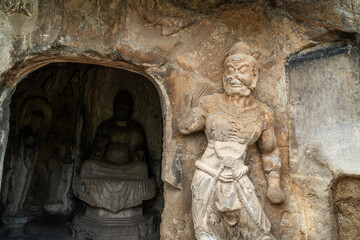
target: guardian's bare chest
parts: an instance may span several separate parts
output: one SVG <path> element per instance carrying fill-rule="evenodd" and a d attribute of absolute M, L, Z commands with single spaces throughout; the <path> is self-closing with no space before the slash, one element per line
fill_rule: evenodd
<path fill-rule="evenodd" d="M 218 106 L 206 116 L 206 133 L 209 138 L 216 141 L 237 141 L 241 143 L 247 143 L 250 145 L 254 143 L 260 136 L 262 131 L 263 123 L 263 116 L 260 109 L 256 106 L 240 109 L 227 109 L 226 106 Z"/>

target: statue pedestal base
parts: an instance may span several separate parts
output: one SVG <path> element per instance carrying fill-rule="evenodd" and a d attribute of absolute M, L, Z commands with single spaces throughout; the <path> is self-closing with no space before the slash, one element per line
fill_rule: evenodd
<path fill-rule="evenodd" d="M 105 240 L 121 239 L 126 240 L 140 240 L 147 239 L 154 232 L 154 228 L 153 224 L 145 219 L 142 214 L 142 206 L 135 207 L 121 210 L 115 213 L 101 208 L 96 208 L 88 206 L 86 212 L 83 216 L 78 216 L 74 219 L 73 228 L 76 240 L 84 240 L 88 239 Z"/>

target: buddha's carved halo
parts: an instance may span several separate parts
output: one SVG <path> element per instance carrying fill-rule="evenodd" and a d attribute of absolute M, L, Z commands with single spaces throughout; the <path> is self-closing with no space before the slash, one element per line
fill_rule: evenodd
<path fill-rule="evenodd" d="M 137 81 L 127 81 L 125 78 L 124 81 L 119 81 L 119 77 L 113 77 L 115 78 L 107 79 L 100 87 L 101 89 L 98 97 L 101 110 L 103 111 L 105 118 L 110 118 L 113 114 L 113 102 L 117 94 L 121 91 L 125 91 L 131 94 L 133 100 L 133 104 L 132 109 L 134 116 L 141 113 L 144 109 L 145 105 L 138 104 L 139 96 L 141 92 L 141 99 L 146 99 L 146 101 L 151 101 L 147 99 L 149 98 L 145 85 L 141 84 Z M 128 79 L 132 79 L 129 76 Z"/>
<path fill-rule="evenodd" d="M 133 102 L 132 97 L 129 92 L 125 91 L 119 91 L 116 95 L 113 101 L 113 117 L 117 120 L 126 121 L 130 119 L 131 117 Z"/>
<path fill-rule="evenodd" d="M 40 113 L 42 114 L 44 118 L 43 123 L 42 125 L 46 125 L 51 121 L 52 117 L 52 109 L 50 104 L 46 99 L 39 97 L 29 97 L 29 98 L 25 100 L 21 107 L 21 111 L 19 111 L 17 118 L 17 123 L 16 132 L 20 131 L 23 127 L 28 125 L 30 124 L 31 116 L 34 113 Z"/>
<path fill-rule="evenodd" d="M 132 97 L 129 92 L 125 91 L 118 91 L 118 92 L 115 97 L 113 101 L 114 106 L 116 104 L 123 103 L 127 104 L 131 106 L 133 105 L 133 101 Z"/>

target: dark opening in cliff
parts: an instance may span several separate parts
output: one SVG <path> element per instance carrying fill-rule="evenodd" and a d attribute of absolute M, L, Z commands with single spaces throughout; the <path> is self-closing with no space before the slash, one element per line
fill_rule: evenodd
<path fill-rule="evenodd" d="M 87 64 L 69 63 L 53 63 L 34 71 L 19 83 L 11 101 L 10 128 L 8 145 L 5 158 L 1 194 L 2 221 L 3 225 L 0 230 L 0 239 L 51 239 L 71 239 L 75 236 L 73 226 L 73 219 L 83 215 L 88 207 L 105 209 L 115 215 L 123 210 L 136 208 L 147 221 L 147 236 L 158 236 L 163 204 L 163 183 L 161 179 L 162 141 L 162 114 L 159 96 L 155 87 L 150 80 L 139 74 L 119 69 Z M 97 195 L 102 200 L 97 205 L 83 197 L 76 191 L 83 191 L 84 184 L 77 190 L 74 184 L 77 180 L 81 182 L 85 171 L 82 167 L 83 163 L 92 160 L 99 163 L 95 170 L 101 169 L 102 175 L 94 172 L 95 185 L 104 184 L 104 188 L 108 189 L 110 185 L 119 186 L 126 186 L 122 190 L 115 187 L 109 190 L 117 196 L 116 191 L 120 194 L 116 200 L 102 192 L 88 191 L 90 195 Z M 126 92 L 132 97 L 131 120 L 120 121 L 114 117 L 114 98 L 120 92 Z M 109 202 L 120 201 L 126 197 L 127 202 L 135 201 L 137 195 L 137 203 L 121 205 L 115 211 Z M 101 135 L 100 125 L 113 120 L 114 126 L 108 128 Z M 142 189 L 128 186 L 148 179 L 149 183 L 145 184 Z M 142 143 L 134 143 L 134 134 L 143 135 Z M 146 192 L 145 196 L 139 196 L 138 192 Z M 107 149 L 112 148 L 112 157 Z M 85 178 L 93 178 L 86 174 Z M 111 172 L 106 172 L 109 168 Z"/>

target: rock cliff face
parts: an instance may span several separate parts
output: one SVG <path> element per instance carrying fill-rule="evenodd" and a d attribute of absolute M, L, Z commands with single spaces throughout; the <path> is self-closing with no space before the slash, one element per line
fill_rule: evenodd
<path fill-rule="evenodd" d="M 282 185 L 286 198 L 282 205 L 271 205 L 266 196 L 266 180 L 262 171 L 251 171 L 258 197 L 272 225 L 272 232 L 277 239 L 356 239 L 360 237 L 359 183 L 360 171 L 359 166 L 360 72 L 358 47 L 360 39 L 360 2 L 352 0 L 309 1 L 301 0 L 262 0 L 244 1 L 214 0 L 210 1 L 180 0 L 110 0 L 106 1 L 84 0 L 5 0 L 0 2 L 0 114 L 1 143 L 0 148 L 0 168 L 2 173 L 9 132 L 10 102 L 17 100 L 11 98 L 16 88 L 30 73 L 51 63 L 67 62 L 100 65 L 139 73 L 149 79 L 158 91 L 162 109 L 163 139 L 161 176 L 164 183 L 164 208 L 162 214 L 161 239 L 195 239 L 191 214 L 191 180 L 195 169 L 194 162 L 201 157 L 206 146 L 206 136 L 201 133 L 189 136 L 182 136 L 177 129 L 177 116 L 183 105 L 184 95 L 188 93 L 198 97 L 222 91 L 222 67 L 225 53 L 235 42 L 244 41 L 254 50 L 260 68 L 258 85 L 254 92 L 255 98 L 269 106 L 275 113 L 275 132 L 282 162 Z M 261 164 L 258 152 L 254 150 L 247 158 L 251 169 Z"/>

